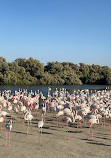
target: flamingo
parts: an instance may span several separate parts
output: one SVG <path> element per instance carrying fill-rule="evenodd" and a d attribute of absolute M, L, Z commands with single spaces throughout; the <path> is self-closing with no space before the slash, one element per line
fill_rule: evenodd
<path fill-rule="evenodd" d="M 69 131 L 68 123 L 72 123 L 72 121 L 70 117 L 64 117 L 63 120 L 64 121 L 66 122 L 65 133 L 65 137 L 67 141 L 68 139 L 68 129 Z M 66 135 L 66 133 L 67 133 L 67 134 Z"/>
<path fill-rule="evenodd" d="M 35 106 L 36 113 L 37 115 L 37 111 L 39 108 L 39 104 L 37 102 Z"/>
<path fill-rule="evenodd" d="M 4 119 L 3 117 L 0 117 L 0 121 L 2 124 L 1 129 L 3 129 L 3 125 Z"/>
<path fill-rule="evenodd" d="M 78 124 L 79 124 L 80 124 L 81 132 L 83 132 L 83 130 L 81 124 L 82 117 L 81 116 L 77 114 L 77 111 L 75 115 L 75 120 L 78 120 Z M 78 127 L 78 126 L 77 124 L 77 129 Z"/>
<path fill-rule="evenodd" d="M 12 107 L 10 102 L 8 102 L 8 104 L 7 108 L 11 116 L 12 119 Z"/>
<path fill-rule="evenodd" d="M 42 116 L 42 120 L 38 122 L 38 128 L 40 128 L 40 130 L 41 128 L 40 133 L 42 133 L 42 128 L 44 124 L 43 119 L 43 113 Z"/>
<path fill-rule="evenodd" d="M 24 117 L 24 119 L 28 122 L 27 133 L 28 135 L 29 131 L 29 121 L 31 124 L 32 119 L 34 118 L 30 111 L 27 111 Z"/>
<path fill-rule="evenodd" d="M 24 130 L 24 114 L 26 111 L 26 105 L 25 107 L 22 103 L 21 110 L 22 113 L 23 111 L 23 132 Z"/>
<path fill-rule="evenodd" d="M 41 110 L 41 114 L 43 114 L 43 118 L 45 122 L 45 120 L 46 108 L 46 103 L 44 103 L 42 109 Z"/>
<path fill-rule="evenodd" d="M 5 111 L 7 106 L 7 101 L 5 100 L 4 99 L 2 103 L 2 107 L 4 107 Z"/>
<path fill-rule="evenodd" d="M 42 115 L 42 120 L 38 122 L 38 128 L 40 129 L 39 132 L 40 133 L 42 134 L 42 128 L 44 124 L 43 117 L 43 113 Z M 39 137 L 39 143 L 41 138 L 42 137 Z M 42 136 L 42 135 L 41 134 L 41 136 Z"/>
<path fill-rule="evenodd" d="M 92 133 L 92 141 L 93 139 L 93 130 L 92 126 L 93 124 L 97 124 L 98 123 L 99 125 L 99 120 L 97 116 L 93 115 L 92 115 L 89 120 L 90 125 L 88 133 L 89 136 L 90 134 L 90 130 Z M 87 137 L 88 139 L 88 136 Z"/>
<path fill-rule="evenodd" d="M 65 111 L 60 111 L 56 114 L 56 118 L 58 118 L 58 127 L 59 125 L 59 120 L 62 115 L 63 118 L 64 112 Z"/>
<path fill-rule="evenodd" d="M 10 147 L 11 147 L 10 140 L 10 132 L 12 129 L 12 120 L 9 120 L 8 124 L 7 122 L 5 126 L 6 128 L 6 142 L 5 147 L 9 146 Z M 8 129 L 8 133 L 7 135 L 7 131 Z M 9 141 L 9 142 L 8 143 L 8 141 Z"/>
<path fill-rule="evenodd" d="M 5 121 L 5 125 L 6 123 L 6 116 L 10 114 L 5 111 L 1 111 L 0 109 L 0 116 L 4 116 L 3 117 Z M 3 123 L 2 126 L 1 130 L 3 130 Z M 6 128 L 5 129 L 6 131 Z"/>

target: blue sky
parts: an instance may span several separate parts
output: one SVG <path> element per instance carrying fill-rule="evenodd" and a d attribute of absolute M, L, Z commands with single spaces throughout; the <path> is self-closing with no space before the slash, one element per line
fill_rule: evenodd
<path fill-rule="evenodd" d="M 102 66 L 106 65 L 111 67 L 111 0 L 0 0 L 0 56 L 6 57 L 7 62 L 11 62 L 18 58 L 27 58 L 32 57 L 38 60 L 42 63 L 47 64 L 47 62 L 57 61 L 62 62 L 72 62 L 76 64 L 82 63 L 89 64 L 97 64 Z"/>

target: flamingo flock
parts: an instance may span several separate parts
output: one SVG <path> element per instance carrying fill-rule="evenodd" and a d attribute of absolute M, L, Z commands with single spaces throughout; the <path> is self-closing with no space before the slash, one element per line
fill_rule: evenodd
<path fill-rule="evenodd" d="M 36 93 L 32 91 L 28 93 L 27 90 L 22 90 L 16 91 L 13 95 L 10 90 L 6 90 L 1 93 L 0 96 L 0 116 L 1 130 L 5 132 L 6 132 L 6 142 L 5 147 L 11 147 L 10 140 L 10 133 L 14 126 L 18 123 L 17 119 L 21 113 L 22 115 L 22 119 L 23 130 L 22 128 L 23 132 L 26 125 L 26 121 L 27 123 L 27 127 L 26 134 L 30 134 L 30 125 L 33 119 L 34 120 L 38 115 L 39 112 L 41 117 L 37 123 L 37 127 L 41 130 L 39 131 L 42 135 L 42 129 L 44 125 L 44 123 L 47 124 L 47 122 L 45 118 L 45 116 L 47 112 L 48 111 L 52 120 L 52 123 L 57 123 L 57 124 L 61 123 L 62 127 L 63 125 L 65 129 L 65 139 L 67 140 L 69 139 L 68 134 L 70 124 L 73 127 L 74 124 L 77 125 L 77 129 L 80 125 L 80 129 L 82 133 L 87 125 L 89 128 L 87 132 L 87 137 L 88 139 L 90 135 L 92 139 L 94 139 L 93 132 L 93 128 L 94 124 L 98 124 L 100 126 L 105 128 L 106 124 L 106 119 L 109 120 L 109 125 L 108 129 L 111 134 L 111 90 L 106 89 L 101 91 L 96 91 L 92 92 L 87 89 L 83 90 L 75 90 L 70 94 L 66 89 L 62 88 L 59 91 L 56 87 L 56 89 L 52 94 L 50 86 L 48 89 L 48 95 L 44 96 L 42 92 L 37 91 Z M 35 116 L 32 114 L 36 113 L 36 115 Z M 7 133 L 8 130 L 8 135 Z"/>

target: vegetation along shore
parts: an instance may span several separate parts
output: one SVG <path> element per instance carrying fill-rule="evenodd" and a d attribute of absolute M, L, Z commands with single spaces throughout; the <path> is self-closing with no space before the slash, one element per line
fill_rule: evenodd
<path fill-rule="evenodd" d="M 47 65 L 45 65 L 38 60 L 35 59 L 31 57 L 28 59 L 22 58 L 18 58 L 13 62 L 7 62 L 5 58 L 1 57 L 0 58 L 0 85 L 71 85 L 90 84 L 105 84 L 110 85 L 111 83 L 111 68 L 107 66 L 91 65 L 87 65 L 83 63 L 79 63 L 79 65 L 69 62 L 62 62 L 62 63 L 55 61 L 57 62 L 48 62 Z"/>

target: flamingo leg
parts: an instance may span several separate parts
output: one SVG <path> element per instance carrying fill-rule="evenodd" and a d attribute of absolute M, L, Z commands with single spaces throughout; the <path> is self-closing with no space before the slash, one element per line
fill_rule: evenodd
<path fill-rule="evenodd" d="M 45 123 L 45 115 L 44 113 L 44 117 L 43 115 L 44 119 L 43 119 Z"/>
<path fill-rule="evenodd" d="M 111 117 L 110 119 L 109 130 L 110 134 L 111 132 Z"/>
<path fill-rule="evenodd" d="M 53 112 L 53 119 L 54 117 L 54 110 Z"/>
<path fill-rule="evenodd" d="M 39 143 L 41 143 L 42 135 L 42 127 L 40 127 L 39 132 Z"/>
<path fill-rule="evenodd" d="M 84 118 L 84 114 L 83 117 L 83 126 L 85 126 Z"/>
<path fill-rule="evenodd" d="M 79 123 L 78 121 L 77 125 L 77 129 L 78 129 Z"/>
<path fill-rule="evenodd" d="M 18 114 L 15 114 L 15 125 L 17 123 L 16 120 L 16 115 Z"/>
<path fill-rule="evenodd" d="M 12 110 L 10 113 L 11 117 L 11 121 L 12 119 Z"/>
<path fill-rule="evenodd" d="M 90 125 L 87 137 L 88 140 L 88 135 L 90 135 L 91 125 Z"/>
<path fill-rule="evenodd" d="M 9 133 L 9 147 L 11 147 L 10 140 L 10 130 Z"/>
<path fill-rule="evenodd" d="M 41 129 L 39 129 L 39 144 L 40 142 L 40 141 Z"/>
<path fill-rule="evenodd" d="M 31 121 L 30 119 L 29 130 L 30 130 L 31 125 Z"/>
<path fill-rule="evenodd" d="M 99 119 L 101 124 L 102 124 L 102 118 Z"/>
<path fill-rule="evenodd" d="M 23 122 L 22 131 L 24 131 L 24 112 L 23 114 L 23 120 L 22 124 Z"/>
<path fill-rule="evenodd" d="M 67 139 L 66 136 L 66 125 L 65 128 L 65 141 Z"/>
<path fill-rule="evenodd" d="M 55 123 L 57 122 L 55 120 L 54 122 L 54 117 L 52 117 L 52 122 Z"/>
<path fill-rule="evenodd" d="M 29 132 L 29 121 L 27 121 L 28 125 L 27 130 L 27 135 Z"/>
<path fill-rule="evenodd" d="M 93 139 L 93 133 L 92 124 L 91 126 L 92 136 L 92 141 Z"/>
<path fill-rule="evenodd" d="M 83 131 L 81 124 L 81 121 L 79 121 L 80 126 L 81 130 L 82 133 Z"/>
<path fill-rule="evenodd" d="M 100 122 L 99 124 L 99 132 L 100 130 Z"/>
<path fill-rule="evenodd" d="M 41 128 L 41 143 L 42 141 L 42 126 Z"/>
<path fill-rule="evenodd" d="M 105 114 L 104 116 L 104 128 L 105 126 Z"/>
<path fill-rule="evenodd" d="M 5 147 L 7 147 L 7 130 L 6 133 L 6 142 Z"/>
<path fill-rule="evenodd" d="M 87 118 L 85 122 L 84 120 L 84 125 L 86 128 Z"/>
<path fill-rule="evenodd" d="M 41 128 L 41 135 L 42 133 L 42 126 Z"/>
<path fill-rule="evenodd" d="M 5 117 L 5 125 L 6 123 L 6 115 Z M 5 129 L 6 131 L 6 126 Z"/>
<path fill-rule="evenodd" d="M 103 122 L 101 118 L 102 124 L 102 128 L 103 126 Z"/>
<path fill-rule="evenodd" d="M 58 124 L 58 128 L 59 126 L 59 118 L 58 116 L 57 122 Z"/>

